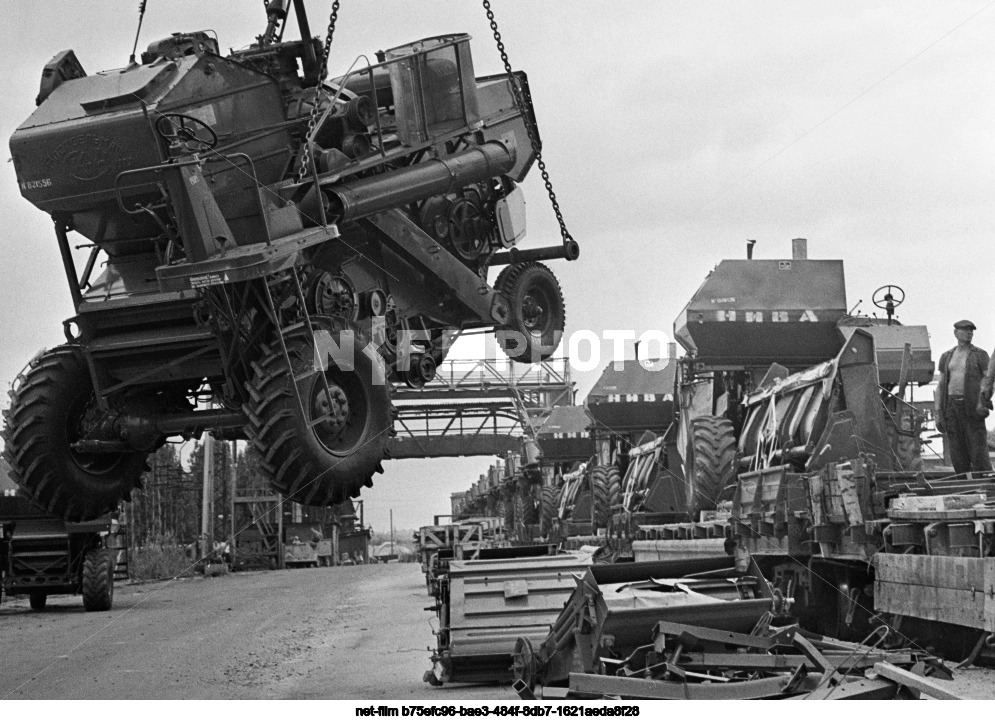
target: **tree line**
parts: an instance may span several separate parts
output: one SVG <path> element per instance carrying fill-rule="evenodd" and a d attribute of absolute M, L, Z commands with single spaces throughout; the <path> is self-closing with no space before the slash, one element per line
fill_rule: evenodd
<path fill-rule="evenodd" d="M 131 502 L 125 505 L 123 518 L 131 543 L 140 546 L 159 544 L 182 544 L 194 542 L 200 535 L 202 513 L 205 442 L 195 441 L 191 449 L 177 444 L 166 444 L 149 458 L 147 471 L 143 474 L 141 486 L 133 493 Z M 213 444 L 214 479 L 212 505 L 213 537 L 214 541 L 225 541 L 230 537 L 232 525 L 231 509 L 232 496 L 237 486 L 238 494 L 269 493 L 267 482 L 260 472 L 260 460 L 256 452 L 250 448 L 236 449 L 234 443 L 215 440 Z M 245 525 L 244 513 L 237 511 L 236 522 Z"/>

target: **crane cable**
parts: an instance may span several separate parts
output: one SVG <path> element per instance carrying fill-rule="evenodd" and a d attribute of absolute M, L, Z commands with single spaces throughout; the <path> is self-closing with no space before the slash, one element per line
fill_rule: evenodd
<path fill-rule="evenodd" d="M 490 0 L 481 0 L 508 78 L 510 88 L 517 107 L 521 114 L 535 156 L 536 164 L 540 171 L 554 212 L 559 226 L 564 246 L 574 242 L 572 236 L 568 231 L 541 153 L 541 143 L 534 120 L 534 113 L 530 95 L 525 92 L 521 86 L 519 78 L 514 74 L 506 51 L 491 7 Z"/>
<path fill-rule="evenodd" d="M 309 161 L 313 162 L 311 144 L 306 140 L 311 138 L 317 123 L 318 111 L 322 89 L 322 81 L 327 75 L 327 65 L 340 6 L 339 0 L 334 0 L 331 11 L 326 35 L 322 53 L 318 59 L 320 71 L 315 89 L 315 96 L 310 115 L 308 127 L 305 137 L 305 143 L 300 156 L 300 165 L 297 177 L 297 183 L 302 183 L 309 169 Z"/>

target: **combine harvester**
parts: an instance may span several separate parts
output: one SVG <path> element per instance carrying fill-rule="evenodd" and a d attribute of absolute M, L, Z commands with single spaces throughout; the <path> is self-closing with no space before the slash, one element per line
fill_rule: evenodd
<path fill-rule="evenodd" d="M 431 378 L 455 337 L 467 329 L 494 329 L 503 350 L 517 361 L 531 364 L 554 353 L 563 330 L 564 309 L 558 281 L 542 260 L 578 257 L 579 249 L 561 222 L 562 244 L 530 250 L 516 249 L 525 232 L 524 196 L 519 185 L 535 162 L 548 182 L 526 76 L 521 71 L 476 78 L 467 34 L 432 37 L 378 53 L 376 65 L 353 66 L 340 78 L 325 81 L 337 10 L 333 10 L 325 42 L 312 36 L 302 0 L 267 2 L 265 27 L 252 46 L 222 57 L 218 40 L 207 32 L 178 33 L 155 42 L 121 69 L 88 75 L 71 49 L 58 53 L 43 70 L 37 110 L 10 137 L 10 151 L 23 197 L 52 217 L 76 314 L 65 321 L 66 344 L 39 354 L 15 383 L 3 433 L 12 478 L 40 508 L 67 521 L 95 519 L 131 496 L 149 456 L 170 437 L 191 438 L 207 431 L 253 443 L 275 491 L 304 505 L 331 505 L 358 494 L 381 470 L 392 428 L 391 383 L 421 384 Z M 92 248 L 80 271 L 73 256 L 73 232 Z M 289 14 L 295 17 L 301 39 L 283 40 Z M 495 280 L 487 282 L 490 269 L 504 266 Z"/>
<path fill-rule="evenodd" d="M 983 592 L 995 577 L 995 481 L 990 474 L 955 476 L 949 467 L 923 461 L 921 433 L 931 405 L 911 400 L 911 388 L 932 382 L 934 369 L 926 328 L 898 324 L 893 313 L 905 296 L 899 287 L 885 286 L 874 293 L 874 304 L 884 311 L 882 319 L 847 315 L 842 262 L 808 260 L 803 241 L 795 241 L 795 254 L 788 260 L 727 260 L 719 264 L 675 322 L 675 335 L 687 350 L 678 385 L 679 417 L 678 451 L 684 450 L 685 483 L 656 479 L 687 499 L 687 517 L 680 523 L 633 526 L 629 540 L 637 561 L 679 556 L 702 539 L 720 537 L 741 563 L 751 556 L 768 579 L 792 602 L 791 613 L 809 628 L 838 638 L 859 640 L 884 623 L 896 642 L 934 646 L 953 656 L 977 655 L 995 630 L 995 615 Z M 633 498 L 643 479 L 630 461 L 626 498 Z"/>
<path fill-rule="evenodd" d="M 780 260 L 728 260 L 720 263 L 679 317 L 674 333 L 689 353 L 678 365 L 673 428 L 636 440 L 631 428 L 601 423 L 601 433 L 614 436 L 626 463 L 622 495 L 604 532 L 575 537 L 578 542 L 607 546 L 613 556 L 645 562 L 733 554 L 742 566 L 750 557 L 785 598 L 793 599 L 791 613 L 811 629 L 839 638 L 860 640 L 881 623 L 888 624 L 898 644 L 919 637 L 921 645 L 944 643 L 947 654 L 965 656 L 995 632 L 995 617 L 979 589 L 987 588 L 995 545 L 995 484 L 989 475 L 957 478 L 947 467 L 923 461 L 921 432 L 928 419 L 928 404 L 912 400 L 911 388 L 931 383 L 934 371 L 926 327 L 899 325 L 893 313 L 903 299 L 901 289 L 887 285 L 873 295 L 882 319 L 848 315 L 842 261 L 808 260 L 804 241 L 796 241 L 793 258 Z M 576 473 L 563 487 L 578 500 L 591 485 L 590 474 Z M 594 460 L 619 463 L 621 452 Z"/>

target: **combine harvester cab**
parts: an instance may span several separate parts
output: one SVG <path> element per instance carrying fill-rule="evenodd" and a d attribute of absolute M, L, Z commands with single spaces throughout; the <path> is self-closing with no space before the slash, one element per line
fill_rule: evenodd
<path fill-rule="evenodd" d="M 171 437 L 195 437 L 208 430 L 253 442 L 275 490 L 303 505 L 331 505 L 358 494 L 381 469 L 392 427 L 390 383 L 421 384 L 432 378 L 455 336 L 466 329 L 494 329 L 506 354 L 526 364 L 549 357 L 558 345 L 565 318 L 559 284 L 542 260 L 578 257 L 578 247 L 562 225 L 563 244 L 521 251 L 515 247 L 525 235 L 524 198 L 518 186 L 541 151 L 526 75 L 519 72 L 475 79 L 468 34 L 432 37 L 379 53 L 378 63 L 325 82 L 326 49 L 310 33 L 302 0 L 292 1 L 302 39 L 283 41 L 288 3 L 268 2 L 266 30 L 251 47 L 224 57 L 209 33 L 179 33 L 154 43 L 127 67 L 88 76 L 71 50 L 59 54 L 44 69 L 37 110 L 10 137 L 11 154 L 23 197 L 52 217 L 76 314 L 65 322 L 67 343 L 36 357 L 15 384 L 3 438 L 13 478 L 38 505 L 66 520 L 92 519 L 115 507 L 137 485 L 147 456 Z M 71 231 L 93 244 L 81 273 L 73 257 Z M 486 279 L 490 268 L 505 266 L 492 285 Z"/>

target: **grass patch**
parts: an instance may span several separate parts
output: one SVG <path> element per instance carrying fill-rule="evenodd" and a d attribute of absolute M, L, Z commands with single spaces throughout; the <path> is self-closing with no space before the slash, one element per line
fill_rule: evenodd
<path fill-rule="evenodd" d="M 194 560 L 187 557 L 185 546 L 178 544 L 153 544 L 142 547 L 132 547 L 129 552 L 129 569 L 131 579 L 137 581 L 193 575 L 193 568 Z"/>

